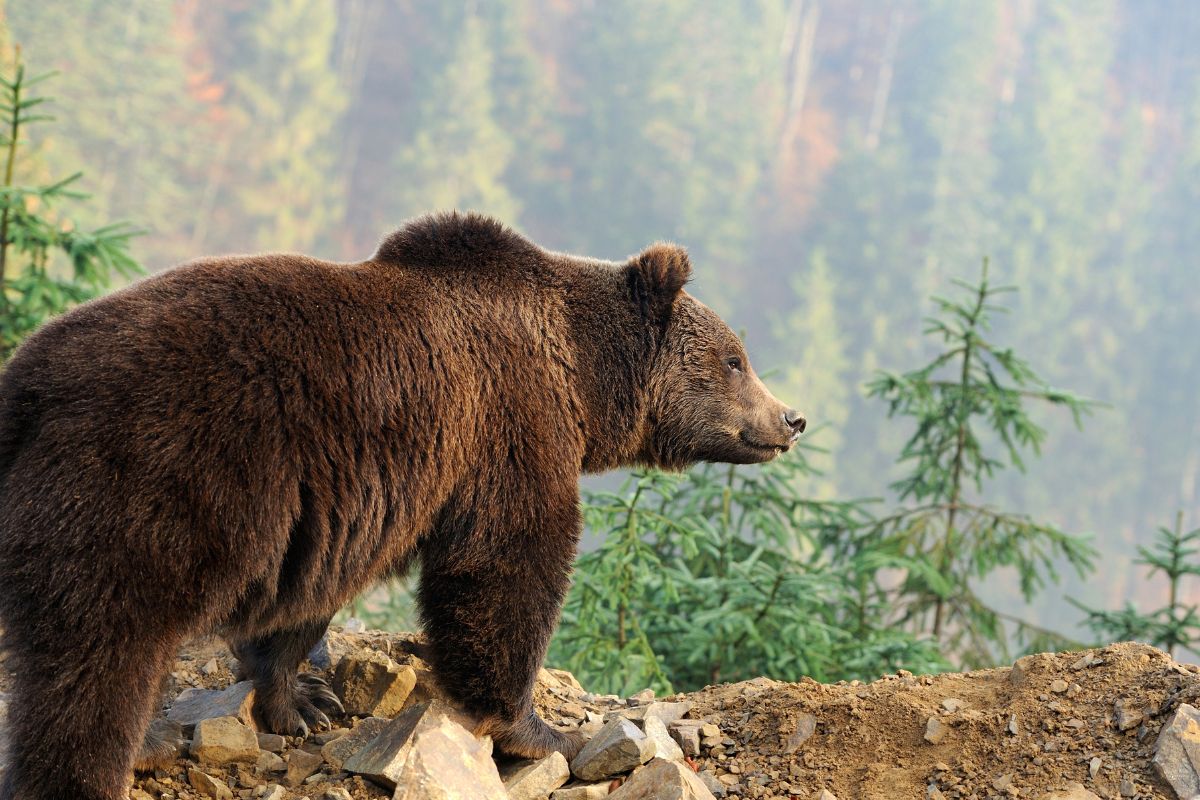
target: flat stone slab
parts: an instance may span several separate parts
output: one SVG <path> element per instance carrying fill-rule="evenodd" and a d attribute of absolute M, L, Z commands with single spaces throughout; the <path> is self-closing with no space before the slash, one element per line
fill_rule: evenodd
<path fill-rule="evenodd" d="M 651 759 L 656 753 L 654 742 L 631 721 L 623 717 L 614 717 L 582 748 L 570 765 L 572 774 L 584 781 L 595 781 L 627 772 Z"/>
<path fill-rule="evenodd" d="M 1191 798 L 1200 793 L 1200 710 L 1183 702 L 1164 723 L 1157 739 L 1152 763 L 1157 774 L 1170 785 L 1179 798 Z"/>
<path fill-rule="evenodd" d="M 509 800 L 492 757 L 492 745 L 490 737 L 477 738 L 461 725 L 446 716 L 435 713 L 431 722 L 416 732 L 402 769 L 398 776 L 393 800 L 458 800 L 465 797 L 474 800 Z"/>
<path fill-rule="evenodd" d="M 465 729 L 472 722 L 455 708 L 436 699 L 409 708 L 383 727 L 377 735 L 356 753 L 345 760 L 341 769 L 361 775 L 389 789 L 395 789 L 414 744 L 421 733 L 441 727 L 443 718 Z"/>
<path fill-rule="evenodd" d="M 196 768 L 190 768 L 188 772 L 189 783 L 201 794 L 214 800 L 232 800 L 233 794 L 229 786 L 221 781 Z"/>
<path fill-rule="evenodd" d="M 501 772 L 501 777 L 510 800 L 543 800 L 569 780 L 570 772 L 566 758 L 560 753 L 556 752 L 539 760 L 527 760 L 514 763 Z"/>
<path fill-rule="evenodd" d="M 680 761 L 684 760 L 684 754 L 681 748 L 671 736 L 664 722 L 658 716 L 648 716 L 643 720 L 642 729 L 647 737 L 655 743 L 655 756 L 667 760 Z"/>
<path fill-rule="evenodd" d="M 355 755 L 378 736 L 392 720 L 381 717 L 369 717 L 362 720 L 347 734 L 322 745 L 321 754 L 324 759 L 336 769 L 342 769 L 346 761 Z"/>
<path fill-rule="evenodd" d="M 699 778 L 686 764 L 655 758 L 637 770 L 616 790 L 608 796 L 613 800 L 715 800 L 714 796 Z"/>
<path fill-rule="evenodd" d="M 221 690 L 211 690 L 194 688 L 185 690 L 177 697 L 166 715 L 168 719 L 181 725 L 185 733 L 190 733 L 201 720 L 230 716 L 237 718 L 244 725 L 255 730 L 255 725 L 252 714 L 254 695 L 253 684 L 249 681 L 241 681 Z"/>

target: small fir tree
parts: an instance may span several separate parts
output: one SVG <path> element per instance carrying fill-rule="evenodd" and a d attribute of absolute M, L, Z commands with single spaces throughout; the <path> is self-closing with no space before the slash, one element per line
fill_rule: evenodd
<path fill-rule="evenodd" d="M 4 182 L 0 189 L 0 358 L 6 359 L 26 336 L 47 319 L 101 293 L 115 276 L 133 276 L 142 270 L 129 253 L 129 240 L 139 232 L 123 223 L 107 225 L 89 232 L 75 230 L 70 220 L 57 212 L 57 206 L 65 201 L 82 201 L 88 196 L 74 189 L 81 176 L 80 172 L 44 185 L 26 186 L 14 183 L 14 174 L 26 126 L 54 119 L 40 112 L 49 99 L 32 94 L 32 89 L 52 75 L 27 76 L 18 51 L 12 76 L 0 77 L 1 146 L 4 160 Z"/>
<path fill-rule="evenodd" d="M 1086 612 L 1085 624 L 1103 641 L 1139 640 L 1164 649 L 1173 656 L 1178 648 L 1193 649 L 1200 640 L 1200 618 L 1195 604 L 1182 603 L 1180 589 L 1183 579 L 1189 576 L 1200 576 L 1200 563 L 1195 559 L 1200 550 L 1200 528 L 1183 532 L 1183 513 L 1178 512 L 1174 528 L 1159 527 L 1152 547 L 1138 546 L 1139 557 L 1135 562 L 1149 567 L 1147 578 L 1161 573 L 1167 580 L 1167 605 L 1149 612 L 1141 612 L 1131 602 L 1116 611 L 1091 609 L 1073 600 L 1071 602 Z"/>
<path fill-rule="evenodd" d="M 1021 594 L 1027 602 L 1051 580 L 1057 580 L 1056 564 L 1061 560 L 1081 574 L 1090 569 L 1095 552 L 1084 538 L 1066 533 L 1054 525 L 987 505 L 985 483 L 1008 464 L 1022 471 L 1027 454 L 1037 454 L 1047 433 L 1027 413 L 1029 403 L 1044 403 L 1068 409 L 1077 427 L 1094 403 L 1050 387 L 1021 358 L 989 337 L 991 315 L 1006 310 L 995 303 L 996 298 L 1015 289 L 990 283 L 985 260 L 979 284 L 954 281 L 966 294 L 960 299 L 934 298 L 940 315 L 927 320 L 926 334 L 940 340 L 944 350 L 923 367 L 906 373 L 881 372 L 868 386 L 868 394 L 887 403 L 889 417 L 909 418 L 916 428 L 903 447 L 899 461 L 909 472 L 891 486 L 905 504 L 859 531 L 860 538 L 884 542 L 922 568 L 901 572 L 895 595 L 899 622 L 913 632 L 928 632 L 943 646 L 943 653 L 969 666 L 988 665 L 1010 657 L 1005 621 L 1016 625 L 1018 635 L 1045 645 L 1066 643 L 1061 637 L 1003 614 L 986 603 L 975 591 L 975 584 L 1003 566 L 1016 570 Z"/>

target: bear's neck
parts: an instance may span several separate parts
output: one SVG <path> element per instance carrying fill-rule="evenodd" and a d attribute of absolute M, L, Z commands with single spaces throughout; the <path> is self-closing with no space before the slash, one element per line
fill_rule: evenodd
<path fill-rule="evenodd" d="M 586 443 L 582 466 L 584 472 L 594 473 L 634 464 L 643 448 L 647 423 L 648 385 L 655 344 L 653 333 L 626 294 L 624 283 L 610 270 L 605 270 L 590 281 L 569 283 L 566 307 L 576 368 L 574 389 L 582 411 L 581 423 Z"/>

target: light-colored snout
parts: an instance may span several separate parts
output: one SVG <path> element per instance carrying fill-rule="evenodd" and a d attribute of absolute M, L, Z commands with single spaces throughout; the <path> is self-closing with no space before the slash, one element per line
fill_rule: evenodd
<path fill-rule="evenodd" d="M 803 413 L 786 405 L 773 396 L 773 395 L 756 375 L 754 379 L 758 396 L 755 400 L 751 418 L 758 422 L 754 426 L 757 430 L 754 438 L 784 450 L 789 448 L 806 428 L 807 420 Z"/>

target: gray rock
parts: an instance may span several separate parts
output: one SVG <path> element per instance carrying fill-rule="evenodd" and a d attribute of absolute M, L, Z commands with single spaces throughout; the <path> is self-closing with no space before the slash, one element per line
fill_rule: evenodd
<path fill-rule="evenodd" d="M 1152 763 L 1157 774 L 1171 786 L 1177 796 L 1181 798 L 1191 798 L 1200 792 L 1200 711 L 1187 703 L 1180 705 L 1165 722 L 1157 739 Z"/>
<path fill-rule="evenodd" d="M 553 668 L 546 668 L 544 671 L 554 678 L 563 686 L 574 691 L 579 692 L 583 692 L 583 687 L 573 674 L 565 670 Z"/>
<path fill-rule="evenodd" d="M 204 719 L 196 724 L 190 750 L 191 754 L 199 761 L 219 765 L 237 762 L 253 764 L 257 761 L 260 753 L 255 732 L 231 715 L 210 719 Z"/>
<path fill-rule="evenodd" d="M 620 774 L 646 762 L 655 755 L 655 744 L 629 720 L 619 717 L 611 720 L 586 744 L 571 763 L 571 772 L 582 781 L 594 781 Z"/>
<path fill-rule="evenodd" d="M 350 772 L 360 774 L 388 788 L 394 788 L 405 767 L 405 763 L 416 740 L 422 732 L 439 728 L 445 718 L 460 726 L 471 722 L 454 708 L 440 701 L 435 700 L 411 707 L 392 720 L 368 743 L 343 763 L 342 768 Z"/>
<path fill-rule="evenodd" d="M 579 785 L 559 789 L 550 794 L 550 800 L 602 800 L 609 795 L 609 782 L 595 784 Z"/>
<path fill-rule="evenodd" d="M 672 737 L 679 745 L 686 756 L 697 756 L 700 752 L 700 728 L 704 723 L 698 720 L 679 720 L 670 724 L 668 729 Z"/>
<path fill-rule="evenodd" d="M 815 733 L 817 722 L 816 717 L 809 713 L 801 713 L 797 719 L 796 727 L 785 743 L 784 754 L 794 754 Z"/>
<path fill-rule="evenodd" d="M 604 716 L 604 723 L 619 716 L 635 721 L 640 721 L 652 716 L 658 718 L 668 726 L 686 715 L 694 705 L 690 702 L 684 701 L 672 702 L 654 701 L 646 704 L 632 706 L 607 712 Z"/>
<path fill-rule="evenodd" d="M 267 786 L 265 791 L 260 800 L 283 800 L 286 796 L 286 790 L 281 786 L 277 784 L 272 784 Z"/>
<path fill-rule="evenodd" d="M 286 771 L 287 765 L 283 758 L 276 753 L 265 750 L 261 752 L 255 765 L 260 775 L 267 775 Z"/>
<path fill-rule="evenodd" d="M 715 797 L 724 797 L 727 793 L 727 787 L 722 783 L 710 772 L 706 770 L 702 770 L 696 775 Z"/>
<path fill-rule="evenodd" d="M 1037 800 L 1101 800 L 1097 795 L 1086 789 L 1083 785 L 1076 782 L 1072 782 L 1062 789 L 1055 790 L 1038 796 Z"/>
<path fill-rule="evenodd" d="M 308 652 L 307 659 L 312 667 L 319 670 L 325 670 L 335 667 L 345 655 L 353 649 L 351 645 L 343 634 L 327 630 L 319 642 Z"/>
<path fill-rule="evenodd" d="M 654 758 L 647 764 L 635 770 L 631 776 L 617 789 L 608 796 L 613 800 L 715 800 L 714 795 L 688 766 L 680 763 Z"/>
<path fill-rule="evenodd" d="M 218 800 L 232 800 L 233 794 L 229 786 L 196 768 L 190 768 L 188 772 L 188 779 L 192 786 L 202 795 Z"/>
<path fill-rule="evenodd" d="M 282 735 L 267 733 L 257 733 L 256 737 L 260 749 L 275 753 L 281 753 L 284 749 L 286 745 L 286 739 Z"/>
<path fill-rule="evenodd" d="M 1141 701 L 1129 698 L 1120 698 L 1114 704 L 1114 721 L 1119 731 L 1125 731 L 1138 727 L 1147 717 L 1147 708 Z"/>
<path fill-rule="evenodd" d="M 941 743 L 945 738 L 948 732 L 948 727 L 935 717 L 928 717 L 925 731 L 924 738 L 928 743 L 936 745 Z"/>
<path fill-rule="evenodd" d="M 458 723 L 443 715 L 435 715 L 436 721 L 416 732 L 402 769 L 398 776 L 393 800 L 459 800 L 464 797 L 473 800 L 507 800 L 507 794 L 491 756 L 492 746 L 490 737 L 476 738 Z"/>
<path fill-rule="evenodd" d="M 550 793 L 562 786 L 571 777 L 567 761 L 561 753 L 556 752 L 541 759 L 516 762 L 501 771 L 501 778 L 510 800 L 545 800 Z"/>
<path fill-rule="evenodd" d="M 345 762 L 355 755 L 380 734 L 391 720 L 381 717 L 369 717 L 362 720 L 347 734 L 325 744 L 321 750 L 322 757 L 336 769 L 342 769 Z"/>
<path fill-rule="evenodd" d="M 340 727 L 329 730 L 313 733 L 307 738 L 307 742 L 322 746 L 346 735 L 350 732 L 350 728 Z"/>
<path fill-rule="evenodd" d="M 645 717 L 657 717 L 668 726 L 686 716 L 695 705 L 689 701 L 655 701 L 645 707 Z"/>
<path fill-rule="evenodd" d="M 401 711 L 416 684 L 416 674 L 411 667 L 399 665 L 384 654 L 372 652 L 364 655 L 345 656 L 338 664 L 333 678 L 333 688 L 341 700 L 348 714 L 392 717 Z"/>
<path fill-rule="evenodd" d="M 325 790 L 321 796 L 321 800 L 353 800 L 352 795 L 345 789 L 341 787 L 334 787 Z"/>
<path fill-rule="evenodd" d="M 303 783 L 319 769 L 323 761 L 321 756 L 304 750 L 296 749 L 288 753 L 286 774 L 283 780 L 283 784 L 288 787 L 294 788 L 299 786 Z"/>
<path fill-rule="evenodd" d="M 656 716 L 648 716 L 643 721 L 641 727 L 646 736 L 655 743 L 655 756 L 666 760 L 679 761 L 684 760 L 684 754 L 680 747 L 672 738 L 662 720 Z"/>
<path fill-rule="evenodd" d="M 242 724 L 252 729 L 256 728 L 252 713 L 254 693 L 251 681 L 241 681 L 223 690 L 187 689 L 179 695 L 166 715 L 168 719 L 181 725 L 185 733 L 190 733 L 201 720 L 230 716 L 237 718 Z"/>

